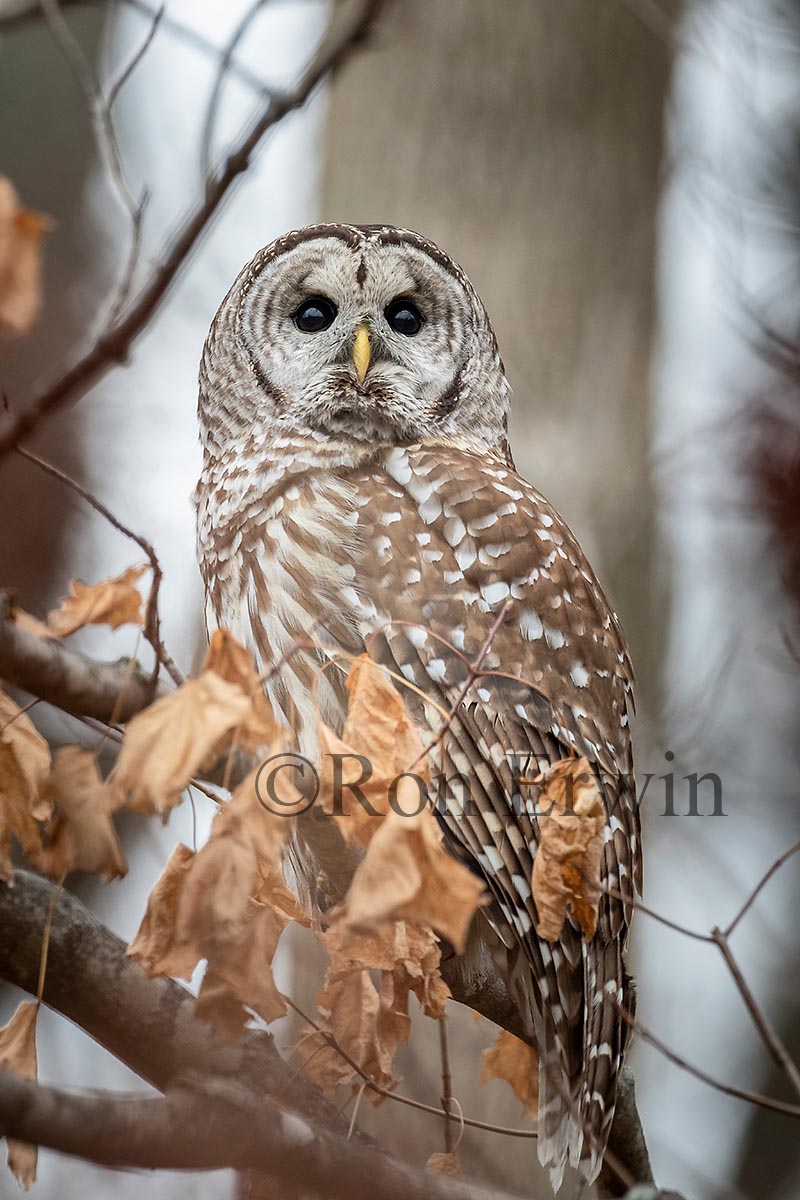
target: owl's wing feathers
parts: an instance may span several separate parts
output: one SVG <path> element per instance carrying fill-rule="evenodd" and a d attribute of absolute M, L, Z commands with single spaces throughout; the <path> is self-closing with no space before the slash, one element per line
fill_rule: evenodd
<path fill-rule="evenodd" d="M 590 1176 L 596 1174 L 606 1140 L 626 1030 L 613 1001 L 631 1004 L 621 955 L 630 913 L 618 898 L 603 895 L 596 938 L 586 946 L 570 920 L 557 944 L 542 943 L 534 931 L 536 913 L 530 886 L 537 835 L 535 796 L 518 781 L 573 753 L 584 754 L 596 769 L 608 816 L 603 866 L 604 881 L 623 891 L 640 886 L 639 818 L 634 796 L 628 716 L 632 701 L 632 672 L 619 624 L 576 542 L 557 512 L 506 464 L 480 462 L 470 454 L 437 446 L 395 449 L 353 476 L 364 540 L 355 583 L 365 607 L 364 637 L 374 653 L 447 710 L 456 700 L 501 608 L 507 608 L 484 659 L 482 674 L 465 697 L 444 741 L 444 775 L 469 779 L 469 805 L 462 811 L 461 797 L 439 814 L 452 848 L 485 878 L 492 900 L 489 916 L 510 951 L 510 978 L 530 1016 L 540 1048 L 540 1157 L 561 1171 L 566 1154 Z M 375 637 L 376 612 L 391 622 Z M 568 1080 L 569 1097 L 561 1095 L 554 1080 Z M 434 729 L 441 718 L 430 705 L 427 717 Z"/>

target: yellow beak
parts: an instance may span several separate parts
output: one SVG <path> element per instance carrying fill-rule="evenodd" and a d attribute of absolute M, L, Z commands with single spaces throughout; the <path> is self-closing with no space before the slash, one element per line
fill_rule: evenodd
<path fill-rule="evenodd" d="M 371 353 L 369 333 L 366 325 L 362 323 L 357 330 L 352 353 L 359 381 L 363 383 L 370 361 Z"/>

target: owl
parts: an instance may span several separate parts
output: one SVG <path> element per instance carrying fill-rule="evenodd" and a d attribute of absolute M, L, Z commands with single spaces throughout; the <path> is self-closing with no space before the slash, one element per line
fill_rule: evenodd
<path fill-rule="evenodd" d="M 418 721 L 434 732 L 458 700 L 441 742 L 445 774 L 466 782 L 467 802 L 435 807 L 447 848 L 483 880 L 490 902 L 476 917 L 461 970 L 478 980 L 499 971 L 539 1049 L 539 1156 L 558 1189 L 567 1160 L 591 1182 L 599 1172 L 610 1128 L 628 1027 L 618 1010 L 634 1008 L 633 986 L 624 964 L 631 905 L 620 897 L 640 891 L 640 834 L 631 752 L 632 671 L 621 626 L 575 538 L 558 512 L 515 470 L 506 430 L 511 392 L 488 315 L 464 271 L 430 240 L 395 227 L 327 224 L 290 232 L 259 252 L 239 274 L 213 321 L 201 362 L 199 412 L 204 464 L 197 492 L 199 558 L 205 585 L 209 626 L 227 626 L 249 647 L 264 673 L 286 656 L 266 685 L 270 700 L 313 761 L 319 718 L 341 728 L 347 705 L 343 659 L 366 651 L 409 685 L 404 691 Z M 573 754 L 586 756 L 596 773 L 606 812 L 602 899 L 596 934 L 586 943 L 570 918 L 556 944 L 539 939 L 531 883 L 538 833 L 535 803 L 520 800 L 520 781 Z M 306 898 L 324 908 L 325 856 L 311 838 L 297 849 L 297 873 Z M 481 675 L 470 683 L 469 665 L 485 649 Z"/>

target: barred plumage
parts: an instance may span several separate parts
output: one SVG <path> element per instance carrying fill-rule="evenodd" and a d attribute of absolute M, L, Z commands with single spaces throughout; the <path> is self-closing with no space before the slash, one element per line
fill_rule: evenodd
<path fill-rule="evenodd" d="M 574 537 L 554 508 L 514 470 L 505 430 L 510 393 L 489 321 L 466 276 L 438 248 L 414 234 L 385 227 L 317 226 L 288 235 L 257 255 L 232 287 L 212 326 L 201 369 L 200 415 L 205 455 L 198 495 L 199 549 L 211 623 L 233 628 L 266 668 L 313 626 L 316 641 L 357 654 L 366 649 L 431 699 L 406 696 L 418 720 L 435 730 L 456 697 L 499 612 L 505 610 L 478 677 L 464 699 L 443 742 L 445 774 L 468 778 L 470 805 L 452 803 L 439 813 L 450 848 L 484 878 L 493 901 L 476 927 L 478 944 L 485 919 L 506 948 L 505 974 L 541 1052 L 539 1158 L 550 1165 L 556 1188 L 568 1158 L 591 1180 L 599 1169 L 611 1119 L 627 1028 L 616 1006 L 634 1007 L 624 957 L 630 910 L 614 896 L 603 895 L 597 933 L 586 945 L 570 920 L 556 945 L 539 940 L 530 881 L 537 840 L 535 792 L 517 781 L 574 752 L 594 764 L 607 810 L 604 880 L 620 891 L 640 890 L 641 857 L 629 728 L 632 674 L 621 628 Z M 335 726 L 345 709 L 344 670 L 318 668 L 333 651 L 309 650 L 296 654 L 268 685 L 271 699 L 312 755 L 319 710 Z M 328 298 L 336 318 L 322 333 L 301 332 L 292 319 L 307 296 Z M 387 325 L 387 306 L 400 297 L 420 311 L 424 324 L 408 337 Z M 356 332 L 367 327 L 372 357 L 363 378 L 352 360 Z M 306 887 L 312 893 L 325 863 L 305 860 Z"/>

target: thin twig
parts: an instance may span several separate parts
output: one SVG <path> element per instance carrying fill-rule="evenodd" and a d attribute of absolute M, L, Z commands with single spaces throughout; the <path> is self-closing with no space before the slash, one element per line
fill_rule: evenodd
<path fill-rule="evenodd" d="M 783 1070 L 793 1087 L 797 1096 L 800 1097 L 800 1072 L 775 1028 L 751 991 L 730 949 L 726 935 L 716 926 L 712 931 L 712 938 L 720 950 L 755 1026 L 774 1062 Z"/>
<path fill-rule="evenodd" d="M 106 103 L 108 111 L 112 110 L 120 93 L 142 60 L 153 40 L 163 19 L 166 5 L 162 3 L 159 8 L 154 11 L 144 38 L 139 46 L 132 55 L 127 65 L 120 70 L 115 81 L 108 88 Z"/>
<path fill-rule="evenodd" d="M 179 686 L 186 680 L 160 638 L 160 622 L 158 608 L 158 597 L 163 575 L 159 560 L 151 543 L 119 520 L 98 497 L 59 468 L 19 445 L 16 451 L 23 457 L 76 493 L 106 520 L 115 529 L 140 547 L 148 559 L 151 570 L 151 584 L 145 609 L 144 636 L 153 649 L 155 655 L 154 682 L 157 678 L 159 664 L 163 664 L 175 684 Z"/>
<path fill-rule="evenodd" d="M 251 0 L 251 3 L 235 27 L 221 55 L 207 104 L 201 139 L 200 155 L 201 177 L 206 187 L 210 184 L 212 175 L 211 162 L 215 128 L 220 104 L 225 83 L 235 52 L 248 33 L 255 19 L 266 5 L 269 0 Z"/>
<path fill-rule="evenodd" d="M 672 1063 L 719 1092 L 755 1105 L 796 1118 L 800 1118 L 800 1106 L 778 1100 L 722 1082 L 703 1069 L 690 1062 L 670 1047 L 659 1037 L 644 1025 L 621 1005 L 617 1003 L 616 1008 L 623 1020 L 646 1042 L 651 1045 Z"/>
<path fill-rule="evenodd" d="M 451 1123 L 453 1119 L 451 1114 L 452 1096 L 452 1082 L 450 1070 L 447 1037 L 446 1022 L 447 1018 L 443 1015 L 438 1022 L 442 1080 L 442 1093 L 441 1100 L 443 1111 L 445 1112 L 444 1129 L 445 1152 L 449 1154 L 453 1153 L 453 1141 Z"/>
<path fill-rule="evenodd" d="M 130 290 L 140 250 L 143 218 L 148 197 L 145 189 L 137 200 L 128 184 L 110 107 L 91 62 L 74 36 L 62 12 L 59 0 L 39 0 L 42 12 L 52 35 L 74 75 L 83 95 L 85 104 L 97 133 L 98 142 L 120 203 L 127 212 L 130 224 L 130 243 L 125 269 L 110 310 L 108 325 L 113 326 L 123 308 Z"/>
<path fill-rule="evenodd" d="M 749 910 L 762 890 L 775 873 L 792 857 L 800 851 L 800 841 L 797 841 L 779 856 L 770 866 L 759 881 L 732 920 L 723 931 L 726 937 L 730 937 L 733 931 Z"/>
<path fill-rule="evenodd" d="M 378 1095 L 423 1112 L 444 1118 L 446 1121 L 512 1137 L 534 1139 L 538 1136 L 536 1131 L 529 1131 L 495 1125 L 465 1117 L 460 1111 L 458 1115 L 448 1113 L 445 1109 L 425 1104 L 383 1087 L 370 1078 L 357 1061 L 350 1056 L 333 1035 L 301 1009 L 291 997 L 281 993 L 286 1004 L 312 1028 L 324 1038 L 327 1043 L 359 1076 L 367 1087 Z"/>

